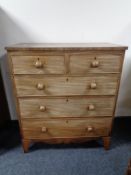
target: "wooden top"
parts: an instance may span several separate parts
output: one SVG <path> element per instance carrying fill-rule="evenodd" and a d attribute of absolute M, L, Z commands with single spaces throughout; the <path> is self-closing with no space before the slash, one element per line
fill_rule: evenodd
<path fill-rule="evenodd" d="M 58 50 L 76 50 L 74 49 L 81 50 L 125 50 L 129 48 L 127 46 L 123 46 L 109 43 L 19 43 L 21 44 L 17 44 L 5 47 L 6 50 L 9 51 L 31 51 L 36 50 L 34 51 L 39 50 L 51 50 L 49 51 Z"/>

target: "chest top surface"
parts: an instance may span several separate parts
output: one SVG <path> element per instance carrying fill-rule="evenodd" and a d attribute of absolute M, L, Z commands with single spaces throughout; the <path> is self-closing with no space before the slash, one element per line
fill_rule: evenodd
<path fill-rule="evenodd" d="M 87 50 L 91 51 L 96 50 L 108 50 L 106 51 L 115 50 L 125 50 L 129 48 L 126 46 L 119 45 L 115 44 L 107 43 L 19 43 L 21 44 L 16 44 L 8 46 L 6 48 L 7 51 L 34 51 L 39 50 L 37 51 L 48 50 L 64 50 L 62 51 L 71 50 L 80 50 L 84 51 L 84 50 L 88 51 Z"/>

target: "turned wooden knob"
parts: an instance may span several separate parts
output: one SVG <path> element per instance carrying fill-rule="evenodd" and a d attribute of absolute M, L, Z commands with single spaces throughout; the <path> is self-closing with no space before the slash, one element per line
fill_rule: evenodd
<path fill-rule="evenodd" d="M 88 133 L 89 132 L 93 131 L 93 127 L 92 126 L 88 126 L 87 129 Z"/>
<path fill-rule="evenodd" d="M 38 59 L 35 63 L 35 67 L 38 68 L 42 68 L 43 67 L 43 63 L 39 60 Z"/>
<path fill-rule="evenodd" d="M 99 61 L 98 60 L 94 60 L 91 64 L 91 67 L 95 68 L 99 66 Z"/>
<path fill-rule="evenodd" d="M 93 111 L 95 108 L 96 107 L 92 104 L 91 103 L 88 107 L 89 112 L 90 111 Z"/>
<path fill-rule="evenodd" d="M 92 82 L 90 85 L 91 90 L 92 89 L 96 89 L 97 86 L 95 82 Z"/>
<path fill-rule="evenodd" d="M 38 83 L 37 86 L 38 91 L 39 90 L 43 90 L 45 87 L 45 85 L 41 83 Z"/>
<path fill-rule="evenodd" d="M 42 127 L 41 131 L 43 132 L 47 132 L 47 128 L 46 127 Z"/>
<path fill-rule="evenodd" d="M 46 112 L 46 107 L 45 106 L 41 106 L 39 107 L 40 111 L 44 112 L 45 110 Z"/>

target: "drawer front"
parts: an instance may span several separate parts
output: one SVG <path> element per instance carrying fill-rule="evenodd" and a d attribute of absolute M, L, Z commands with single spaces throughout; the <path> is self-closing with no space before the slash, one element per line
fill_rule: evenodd
<path fill-rule="evenodd" d="M 15 75 L 16 74 L 64 74 L 65 72 L 65 63 L 64 56 L 57 55 L 55 56 L 51 56 L 47 55 L 49 56 L 12 56 L 13 70 Z"/>
<path fill-rule="evenodd" d="M 57 117 L 61 118 L 66 117 L 82 117 L 107 116 L 111 116 L 113 115 L 114 103 L 115 98 L 114 97 L 92 98 L 94 97 L 87 98 L 83 97 L 85 98 L 60 98 L 50 99 L 52 98 L 44 99 L 39 98 L 35 99 L 19 99 L 20 108 L 21 114 L 21 118 L 53 118 Z"/>
<path fill-rule="evenodd" d="M 109 134 L 110 129 L 112 120 L 111 118 L 99 118 L 101 119 L 96 118 L 94 119 L 85 119 L 59 120 L 55 119 L 51 120 L 40 120 L 32 119 L 31 121 L 26 119 L 22 120 L 22 125 L 24 138 L 27 139 L 46 139 L 50 138 L 75 137 L 80 137 L 84 136 L 91 137 L 105 136 Z"/>
<path fill-rule="evenodd" d="M 115 75 L 102 76 L 98 76 L 82 77 L 52 77 L 32 76 L 15 76 L 15 80 L 17 92 L 18 97 L 19 96 L 57 96 L 61 95 L 65 96 L 74 95 L 115 95 L 116 93 L 116 89 L 118 80 L 118 76 L 117 74 Z"/>
<path fill-rule="evenodd" d="M 83 74 L 85 75 L 89 73 L 116 73 L 120 72 L 121 64 L 122 60 L 122 56 L 120 55 L 73 55 L 71 56 L 70 57 L 70 70 L 71 74 Z"/>

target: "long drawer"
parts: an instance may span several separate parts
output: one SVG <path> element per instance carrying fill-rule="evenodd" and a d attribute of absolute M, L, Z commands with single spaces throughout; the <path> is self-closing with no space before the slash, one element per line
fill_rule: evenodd
<path fill-rule="evenodd" d="M 25 119 L 20 123 L 22 123 L 23 135 L 25 139 L 43 139 L 56 138 L 69 137 L 67 138 L 74 137 L 91 137 L 106 136 L 109 134 L 112 121 L 112 119 L 110 118 L 96 118 L 94 119 L 79 119 L 65 120 L 61 119 L 57 120 L 55 119 L 49 120 L 43 120 L 33 119 L 30 121 L 29 119 Z"/>
<path fill-rule="evenodd" d="M 46 99 L 40 98 L 33 98 L 19 99 L 19 102 L 21 114 L 21 118 L 53 118 L 57 117 L 61 118 L 66 117 L 91 117 L 98 116 L 96 117 L 107 116 L 112 116 L 114 108 L 114 102 L 115 98 L 113 97 L 100 97 L 96 98 L 94 97 L 90 97 L 86 98 L 85 97 L 81 98 L 54 98 L 56 99 L 50 98 L 44 98 Z"/>
<path fill-rule="evenodd" d="M 119 74 L 109 75 L 101 75 L 101 76 L 92 74 L 94 75 L 90 75 L 87 77 L 46 77 L 34 75 L 19 75 L 15 76 L 15 80 L 17 92 L 17 96 L 60 96 L 79 95 L 115 95 L 116 93 L 117 88 L 117 83 L 119 78 Z"/>

